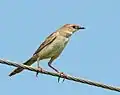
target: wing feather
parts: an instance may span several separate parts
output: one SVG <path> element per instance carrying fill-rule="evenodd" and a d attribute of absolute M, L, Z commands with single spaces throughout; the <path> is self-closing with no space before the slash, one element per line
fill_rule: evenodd
<path fill-rule="evenodd" d="M 45 40 L 39 47 L 35 52 L 33 55 L 37 54 L 38 53 L 45 47 L 51 43 L 56 39 L 56 32 L 53 32 L 52 34 L 48 36 Z"/>

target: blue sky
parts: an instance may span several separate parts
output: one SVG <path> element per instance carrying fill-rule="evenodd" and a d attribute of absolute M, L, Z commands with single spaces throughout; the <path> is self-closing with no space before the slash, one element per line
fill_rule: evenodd
<path fill-rule="evenodd" d="M 72 75 L 100 82 L 107 84 L 113 85 L 120 86 L 120 36 L 120 11 L 119 13 L 120 5 L 120 1 L 118 0 L 74 0 L 49 0 L 51 1 L 45 0 L 13 0 L 0 0 L 0 58 L 2 58 L 21 63 L 31 57 L 34 52 L 38 47 L 41 42 L 51 33 L 64 24 L 68 23 L 72 23 L 81 25 L 87 28 L 86 30 L 79 32 L 75 33 L 67 46 L 61 55 L 53 64 L 55 67 L 64 72 Z M 95 87 L 77 83 L 71 81 L 67 81 L 67 80 L 63 83 L 57 83 L 57 78 L 45 75 L 39 75 L 39 79 L 35 77 L 35 73 L 29 71 L 25 71 L 20 74 L 10 78 L 8 75 L 14 67 L 12 67 L 5 65 L 0 65 L 0 76 L 1 74 L 0 83 L 0 94 L 8 95 L 31 95 L 35 94 L 54 95 L 81 95 L 118 95 L 118 92 L 111 91 L 100 88 Z M 45 61 L 41 61 L 41 66 L 45 69 L 52 71 L 47 65 L 47 60 L 43 60 Z M 32 65 L 36 67 L 36 64 Z"/>

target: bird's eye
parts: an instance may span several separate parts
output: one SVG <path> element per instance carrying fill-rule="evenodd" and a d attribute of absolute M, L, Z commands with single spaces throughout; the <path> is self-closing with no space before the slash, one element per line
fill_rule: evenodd
<path fill-rule="evenodd" d="M 71 26 L 75 29 L 78 27 L 75 26 Z"/>

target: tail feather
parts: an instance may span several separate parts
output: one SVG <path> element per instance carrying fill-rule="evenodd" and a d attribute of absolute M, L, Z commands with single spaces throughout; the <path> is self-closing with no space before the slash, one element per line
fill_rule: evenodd
<path fill-rule="evenodd" d="M 37 60 L 36 56 L 34 56 L 32 57 L 24 63 L 22 64 L 30 66 L 31 65 Z M 25 69 L 19 67 L 15 69 L 8 75 L 11 76 L 12 76 L 18 73 L 19 73 Z"/>
<path fill-rule="evenodd" d="M 22 70 L 23 72 L 23 68 L 18 68 L 20 67 L 17 68 L 10 73 L 9 76 L 12 76 L 16 74 L 21 72 Z"/>

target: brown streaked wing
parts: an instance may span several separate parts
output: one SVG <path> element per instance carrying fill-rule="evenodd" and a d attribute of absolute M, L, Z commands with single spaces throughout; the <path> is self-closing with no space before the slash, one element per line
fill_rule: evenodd
<path fill-rule="evenodd" d="M 56 32 L 53 32 L 52 34 L 48 36 L 45 40 L 39 47 L 35 52 L 33 55 L 37 54 L 39 52 L 46 46 L 53 42 L 56 38 Z"/>

